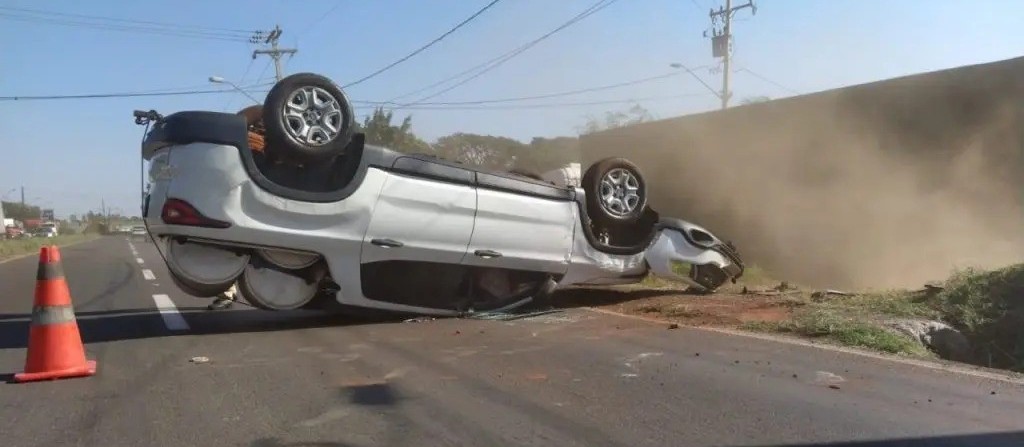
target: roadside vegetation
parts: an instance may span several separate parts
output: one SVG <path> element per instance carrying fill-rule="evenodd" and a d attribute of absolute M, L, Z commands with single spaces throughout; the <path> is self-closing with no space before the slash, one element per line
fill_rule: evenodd
<path fill-rule="evenodd" d="M 1024 263 L 992 271 L 969 269 L 957 271 L 943 283 L 915 291 L 899 290 L 840 296 L 824 294 L 800 297 L 804 302 L 788 320 L 776 322 L 746 322 L 742 327 L 749 329 L 781 332 L 810 337 L 821 337 L 846 345 L 869 348 L 891 353 L 919 356 L 932 356 L 923 346 L 906 335 L 892 329 L 886 322 L 895 319 L 911 319 L 937 321 L 947 324 L 962 334 L 969 343 L 971 363 L 989 367 L 1024 371 Z"/>
<path fill-rule="evenodd" d="M 750 267 L 738 283 L 725 286 L 715 295 L 689 295 L 680 284 L 658 278 L 647 278 L 640 285 L 616 287 L 597 295 L 593 305 L 627 313 L 656 317 L 684 324 L 733 327 L 754 331 L 786 334 L 906 356 L 929 358 L 940 357 L 920 340 L 894 327 L 893 321 L 933 322 L 947 325 L 964 336 L 969 346 L 966 361 L 977 365 L 1024 372 L 1024 263 L 990 271 L 971 269 L 957 271 L 946 280 L 915 290 L 894 290 L 859 292 L 815 290 L 779 281 L 757 266 Z"/>
<path fill-rule="evenodd" d="M 63 235 L 52 238 L 32 238 L 9 240 L 0 240 L 0 261 L 27 254 L 39 252 L 40 248 L 46 245 L 56 245 L 61 246 L 96 238 L 98 234 L 77 234 Z"/>

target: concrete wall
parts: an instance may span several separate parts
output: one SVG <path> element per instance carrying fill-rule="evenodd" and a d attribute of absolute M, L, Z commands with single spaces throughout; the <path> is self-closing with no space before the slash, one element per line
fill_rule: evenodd
<path fill-rule="evenodd" d="M 915 286 L 926 280 L 944 278 L 953 267 L 971 265 L 989 267 L 1024 260 L 1022 207 L 1024 120 L 1024 57 L 1005 61 L 941 71 L 615 129 L 581 137 L 583 167 L 606 156 L 624 156 L 639 164 L 652 187 L 651 204 L 661 213 L 693 220 L 735 241 L 746 257 L 788 280 L 838 287 L 863 286 Z"/>

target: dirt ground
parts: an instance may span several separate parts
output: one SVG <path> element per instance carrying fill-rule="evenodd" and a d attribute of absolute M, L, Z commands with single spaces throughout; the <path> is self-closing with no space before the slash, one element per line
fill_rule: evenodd
<path fill-rule="evenodd" d="M 659 318 L 691 326 L 737 327 L 750 322 L 780 322 L 790 318 L 794 308 L 798 305 L 790 295 L 771 291 L 743 294 L 738 287 L 732 287 L 712 295 L 693 294 L 676 287 L 647 287 L 638 285 L 607 287 L 580 287 L 561 290 L 554 298 L 557 307 L 574 307 L 583 306 L 604 309 L 627 314 Z"/>

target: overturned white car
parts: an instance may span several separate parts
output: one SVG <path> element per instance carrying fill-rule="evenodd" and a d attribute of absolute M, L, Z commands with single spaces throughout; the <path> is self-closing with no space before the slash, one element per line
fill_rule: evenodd
<path fill-rule="evenodd" d="M 589 167 L 576 187 L 510 173 L 483 171 L 427 155 L 409 155 L 364 143 L 364 135 L 354 132 L 353 110 L 344 92 L 326 77 L 305 73 L 285 77 L 271 89 L 261 109 L 238 114 L 197 111 L 178 112 L 164 117 L 154 112 L 136 112 L 136 123 L 154 125 L 143 140 L 142 155 L 149 163 L 149 189 L 143 208 L 145 222 L 179 288 L 196 297 L 214 297 L 237 283 L 239 294 L 259 309 L 284 310 L 335 304 L 421 314 L 446 315 L 511 308 L 535 300 L 547 299 L 556 288 L 575 284 L 619 284 L 639 281 L 650 272 L 688 282 L 694 288 L 711 291 L 743 274 L 744 266 L 736 250 L 704 229 L 679 219 L 661 218 L 647 205 L 647 186 L 638 168 L 622 158 L 605 159 Z M 689 269 L 672 268 L 676 261 Z"/>

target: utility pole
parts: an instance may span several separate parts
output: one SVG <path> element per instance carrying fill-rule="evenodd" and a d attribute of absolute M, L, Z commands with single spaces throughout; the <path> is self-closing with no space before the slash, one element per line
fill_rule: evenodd
<path fill-rule="evenodd" d="M 21 189 L 21 205 L 25 206 L 25 193 L 24 186 L 21 186 L 20 191 Z"/>
<path fill-rule="evenodd" d="M 258 55 L 264 54 L 269 56 L 273 59 L 275 66 L 276 78 L 278 82 L 283 78 L 282 67 L 280 62 L 281 56 L 285 54 L 294 55 L 297 51 L 297 49 L 278 48 L 278 44 L 282 31 L 279 26 L 275 26 L 275 29 L 268 34 L 262 43 L 270 45 L 270 49 L 262 49 L 254 50 L 251 58 L 256 59 Z M 259 37 L 262 33 L 258 31 L 251 41 L 257 41 Z"/>
<path fill-rule="evenodd" d="M 756 14 L 756 7 L 753 3 L 753 0 L 748 0 L 746 4 L 733 7 L 732 0 L 725 0 L 725 6 L 720 8 L 716 11 L 712 9 L 709 13 L 713 27 L 717 25 L 720 18 L 723 23 L 722 30 L 712 29 L 713 34 L 712 41 L 713 57 L 719 57 L 723 58 L 723 82 L 722 91 L 720 95 L 721 101 L 721 107 L 723 110 L 727 108 L 731 93 L 729 89 L 730 75 L 731 31 L 731 20 L 734 13 L 744 8 L 751 8 L 752 14 Z"/>

